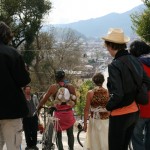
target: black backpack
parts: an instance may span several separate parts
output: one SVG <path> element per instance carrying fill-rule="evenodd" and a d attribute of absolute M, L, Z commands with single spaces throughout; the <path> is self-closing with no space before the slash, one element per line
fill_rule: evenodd
<path fill-rule="evenodd" d="M 135 79 L 134 75 L 133 75 L 135 71 L 135 70 L 131 63 L 127 61 L 125 57 L 119 57 L 119 61 L 120 60 L 125 64 L 127 65 L 130 71 L 135 84 L 136 84 L 137 88 L 135 95 L 135 100 L 137 104 L 145 105 L 148 104 L 149 100 L 148 89 L 146 85 L 146 83 L 144 83 L 142 78 L 139 76 L 138 79 Z M 144 68 L 143 71 L 144 73 Z"/>

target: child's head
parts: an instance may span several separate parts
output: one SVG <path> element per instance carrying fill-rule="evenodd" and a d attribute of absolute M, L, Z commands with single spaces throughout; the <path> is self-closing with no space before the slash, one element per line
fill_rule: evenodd
<path fill-rule="evenodd" d="M 104 78 L 103 74 L 99 72 L 100 73 L 96 73 L 92 78 L 92 81 L 98 86 L 102 86 L 103 82 L 104 82 Z"/>

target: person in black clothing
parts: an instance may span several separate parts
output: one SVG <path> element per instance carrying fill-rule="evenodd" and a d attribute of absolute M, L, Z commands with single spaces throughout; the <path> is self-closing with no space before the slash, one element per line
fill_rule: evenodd
<path fill-rule="evenodd" d="M 27 150 L 31 149 L 38 150 L 37 143 L 37 139 L 38 123 L 38 116 L 36 115 L 34 115 L 34 113 L 36 110 L 36 108 L 39 102 L 38 103 L 38 99 L 36 95 L 35 94 L 31 94 L 31 86 L 28 85 L 24 87 L 24 92 L 26 99 L 29 110 L 29 112 L 27 116 L 23 118 L 23 127 L 25 135 L 25 136 L 27 147 L 24 149 Z"/>
<path fill-rule="evenodd" d="M 149 150 L 150 148 L 150 96 L 149 97 L 149 103 L 146 105 L 139 105 L 140 111 L 140 117 L 134 129 L 133 135 L 132 137 L 132 141 L 133 149 L 136 150 Z M 146 43 L 144 41 L 136 40 L 130 44 L 130 46 L 129 50 L 132 55 L 138 58 L 138 59 L 142 64 L 143 67 L 148 76 L 150 77 L 150 46 Z M 150 94 L 150 90 L 149 92 L 148 90 L 149 96 Z"/>
<path fill-rule="evenodd" d="M 73 106 L 67 105 L 67 102 L 62 102 L 61 104 L 57 104 L 54 108 L 55 108 L 54 116 L 59 119 L 58 124 L 60 125 L 56 126 L 58 125 L 54 126 L 56 127 L 57 135 L 56 142 L 58 149 L 59 150 L 64 150 L 63 146 L 62 137 L 62 131 L 66 130 L 68 138 L 68 142 L 69 150 L 74 150 L 74 141 L 73 126 L 75 122 L 75 120 L 72 108 L 75 106 Z M 72 84 L 65 80 L 65 72 L 62 70 L 57 70 L 55 74 L 55 77 L 56 83 L 51 85 L 41 100 L 37 108 L 37 109 L 39 112 L 44 103 L 45 104 L 49 97 L 50 97 L 54 100 L 55 100 L 57 93 L 59 89 L 59 87 L 64 87 L 68 89 L 70 94 L 74 95 L 75 96 L 74 99 L 69 99 L 72 100 L 76 105 L 76 95 L 75 88 Z M 64 97 L 65 99 L 65 95 L 64 93 Z"/>
<path fill-rule="evenodd" d="M 106 36 L 101 38 L 105 41 L 106 50 L 107 49 L 113 58 L 114 58 L 112 62 L 108 67 L 108 72 L 109 76 L 108 78 L 107 85 L 110 96 L 109 100 L 106 106 L 106 109 L 111 112 L 109 120 L 109 140 L 108 138 L 109 144 L 109 150 L 127 150 L 135 126 L 139 117 L 139 110 L 137 105 L 135 101 L 134 100 L 136 94 L 137 86 L 134 81 L 135 80 L 132 75 L 130 69 L 127 64 L 126 64 L 122 61 L 121 60 L 122 58 L 131 65 L 134 69 L 134 75 L 139 76 L 143 79 L 138 83 L 143 82 L 145 82 L 149 89 L 150 87 L 150 80 L 147 76 L 138 60 L 133 56 L 129 54 L 127 50 L 126 49 L 126 43 L 130 41 L 129 37 L 125 36 L 123 30 L 121 29 L 115 28 L 111 28 Z"/>
<path fill-rule="evenodd" d="M 6 143 L 7 150 L 20 150 L 22 132 L 22 120 L 21 118 L 25 117 L 28 113 L 28 108 L 26 102 L 25 97 L 23 93 L 22 88 L 30 82 L 30 79 L 29 74 L 25 67 L 25 64 L 22 57 L 16 50 L 16 49 L 8 45 L 11 40 L 13 36 L 11 30 L 4 22 L 0 22 L 0 71 L 1 69 L 0 78 L 0 130 L 0 150 L 4 149 L 3 148 L 4 142 Z"/>

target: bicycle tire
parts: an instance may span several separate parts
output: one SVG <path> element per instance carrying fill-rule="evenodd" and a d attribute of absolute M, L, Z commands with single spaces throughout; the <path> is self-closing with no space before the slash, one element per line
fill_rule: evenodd
<path fill-rule="evenodd" d="M 54 126 L 54 124 L 52 123 L 50 123 L 48 128 L 47 132 L 44 133 L 42 141 L 43 141 L 42 144 L 42 150 L 54 150 L 55 146 L 55 144 L 53 142 Z"/>
<path fill-rule="evenodd" d="M 81 132 L 84 132 L 84 130 L 82 129 L 78 131 L 77 136 L 77 140 L 81 147 L 83 147 L 83 145 L 81 141 L 80 140 L 80 136 Z"/>
<path fill-rule="evenodd" d="M 128 148 L 129 150 L 133 150 L 132 146 L 132 142 L 130 141 Z"/>

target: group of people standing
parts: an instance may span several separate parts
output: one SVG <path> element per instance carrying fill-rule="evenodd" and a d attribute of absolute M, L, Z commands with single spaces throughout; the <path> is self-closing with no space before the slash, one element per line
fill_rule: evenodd
<path fill-rule="evenodd" d="M 150 47 L 144 41 L 135 41 L 130 44 L 130 48 L 128 50 L 126 44 L 130 41 L 129 37 L 125 36 L 122 29 L 111 28 L 106 36 L 102 37 L 106 48 L 110 54 L 114 59 L 108 67 L 107 89 L 103 88 L 104 77 L 102 73 L 98 72 L 93 76 L 92 80 L 95 84 L 95 88 L 87 92 L 86 103 L 84 111 L 84 129 L 87 133 L 86 140 L 84 146 L 84 150 L 128 150 L 128 146 L 131 140 L 132 142 L 134 150 L 150 150 L 150 102 L 146 105 L 138 105 L 135 101 L 135 96 L 137 92 L 137 86 L 130 69 L 127 64 L 122 61 L 122 58 L 132 66 L 136 75 L 141 77 L 141 82 L 145 83 L 149 92 L 149 99 L 150 97 Z M 39 102 L 36 96 L 31 94 L 31 87 L 28 85 L 31 80 L 27 69 L 21 55 L 16 50 L 8 45 L 13 36 L 11 30 L 4 22 L 0 22 L 0 66 L 1 70 L 0 79 L 1 86 L 0 87 L 0 97 L 1 101 L 0 108 L 0 150 L 2 150 L 5 142 L 8 150 L 20 150 L 22 129 L 23 128 L 25 132 L 27 147 L 26 149 L 39 149 L 36 147 L 37 141 L 38 116 L 33 114 L 36 110 L 39 111 L 46 102 L 50 96 L 55 99 L 57 92 L 60 87 L 64 87 L 68 89 L 70 93 L 69 97 L 73 94 L 72 106 L 63 101 L 60 105 L 56 105 L 54 116 L 58 118 L 60 126 L 57 130 L 57 138 L 56 143 L 59 150 L 63 150 L 62 137 L 62 131 L 66 130 L 68 137 L 68 142 L 69 150 L 74 150 L 74 143 L 73 126 L 75 122 L 74 114 L 72 109 L 76 103 L 76 94 L 74 86 L 71 84 L 66 82 L 65 77 L 65 72 L 62 70 L 57 71 L 55 75 L 56 83 L 52 84 Z M 87 119 L 90 122 L 87 124 Z"/>
<path fill-rule="evenodd" d="M 99 90 L 99 94 L 97 94 L 98 89 L 95 92 L 95 88 L 87 93 L 86 105 L 84 111 L 84 130 L 87 131 L 87 136 L 85 144 L 85 150 L 128 150 L 129 143 L 132 141 L 133 149 L 136 150 L 150 150 L 150 46 L 145 43 L 145 42 L 137 40 L 131 43 L 128 51 L 127 49 L 127 45 L 125 44 L 129 42 L 129 37 L 125 36 L 123 30 L 115 28 L 111 28 L 106 36 L 101 38 L 104 40 L 105 46 L 109 53 L 114 58 L 110 65 L 108 65 L 108 74 L 107 85 L 108 91 L 102 87 L 103 82 L 104 82 L 102 73 L 98 73 L 93 77 L 93 81 L 96 85 Z M 133 72 L 138 77 L 140 77 L 138 83 L 145 83 L 147 87 L 149 96 L 149 100 L 148 104 L 144 105 L 140 105 L 135 102 L 135 96 L 138 91 L 138 87 L 133 76 Z M 90 110 L 90 114 L 88 128 L 87 127 L 87 122 L 89 110 Z M 128 66 L 129 63 L 133 70 Z M 105 114 L 104 119 L 102 116 Z M 99 117 L 96 116 L 99 115 Z"/>

